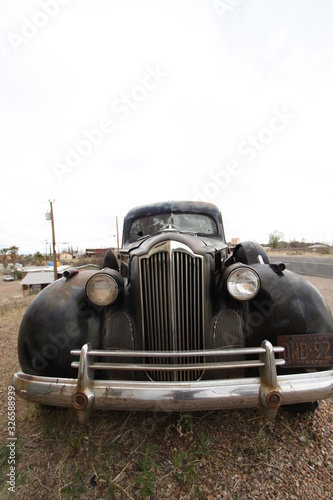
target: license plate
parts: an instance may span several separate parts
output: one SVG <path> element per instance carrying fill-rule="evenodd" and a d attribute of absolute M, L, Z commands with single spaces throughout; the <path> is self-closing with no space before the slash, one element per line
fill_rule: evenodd
<path fill-rule="evenodd" d="M 304 367 L 308 368 L 313 367 L 320 367 L 333 365 L 333 334 L 329 333 L 325 334 L 293 335 L 278 336 L 278 345 L 285 348 L 285 352 L 282 356 L 286 361 L 285 367 Z"/>

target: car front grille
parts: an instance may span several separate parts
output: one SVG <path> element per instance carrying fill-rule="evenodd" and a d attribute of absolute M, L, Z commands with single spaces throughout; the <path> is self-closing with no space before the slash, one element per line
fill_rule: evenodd
<path fill-rule="evenodd" d="M 204 339 L 203 330 L 204 318 L 203 295 L 203 258 L 194 254 L 191 250 L 183 244 L 174 242 L 167 242 L 162 245 L 153 249 L 148 255 L 140 258 L 141 295 L 144 347 L 147 351 L 190 351 L 204 349 Z M 149 378 L 158 381 L 187 381 L 200 379 L 202 373 L 198 371 L 191 371 L 183 368 L 182 370 L 170 371 L 153 371 L 148 373 Z M 153 361 L 161 365 L 170 364 L 177 364 L 186 365 L 202 362 L 203 358 L 187 355 L 183 357 L 171 358 L 158 358 Z"/>

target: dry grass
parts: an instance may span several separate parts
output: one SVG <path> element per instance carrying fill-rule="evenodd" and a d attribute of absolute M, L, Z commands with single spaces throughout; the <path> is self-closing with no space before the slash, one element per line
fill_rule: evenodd
<path fill-rule="evenodd" d="M 281 409 L 274 424 L 268 424 L 257 410 L 225 411 L 208 413 L 176 414 L 121 412 L 95 412 L 86 427 L 79 427 L 75 411 L 64 409 L 45 409 L 17 399 L 16 432 L 16 494 L 18 498 L 50 499 L 169 498 L 197 499 L 233 498 L 263 498 L 332 498 L 333 491 L 333 400 L 322 402 L 316 413 L 300 415 Z M 8 472 L 6 440 L 7 435 L 7 389 L 13 372 L 19 368 L 16 353 L 16 341 L 19 322 L 31 297 L 7 303 L 0 308 L 1 369 L 1 405 L 0 425 L 2 438 L 1 453 L 1 498 L 7 498 L 6 476 Z M 333 281 L 326 280 L 325 285 L 331 298 Z"/>

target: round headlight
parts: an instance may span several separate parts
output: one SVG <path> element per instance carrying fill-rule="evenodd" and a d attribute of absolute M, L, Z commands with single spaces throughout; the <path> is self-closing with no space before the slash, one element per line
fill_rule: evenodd
<path fill-rule="evenodd" d="M 86 293 L 91 302 L 99 306 L 107 306 L 113 303 L 117 299 L 119 290 L 118 283 L 113 277 L 108 274 L 104 273 L 94 274 L 87 282 L 86 287 Z"/>
<path fill-rule="evenodd" d="M 260 286 L 260 279 L 257 273 L 253 270 L 249 268 L 237 268 L 231 272 L 227 279 L 227 288 L 232 297 L 238 300 L 249 300 L 253 298 L 258 293 Z"/>

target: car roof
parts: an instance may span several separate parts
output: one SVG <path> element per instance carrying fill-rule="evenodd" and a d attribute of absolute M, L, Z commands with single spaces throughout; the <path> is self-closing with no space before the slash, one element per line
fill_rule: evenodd
<path fill-rule="evenodd" d="M 216 221 L 218 229 L 218 237 L 224 239 L 224 233 L 221 213 L 217 206 L 211 203 L 195 201 L 168 201 L 164 202 L 159 202 L 135 207 L 130 210 L 124 218 L 123 239 L 123 244 L 128 243 L 128 236 L 130 227 L 134 220 L 144 217 L 172 212 L 177 213 L 198 213 L 207 215 L 211 217 Z"/>

